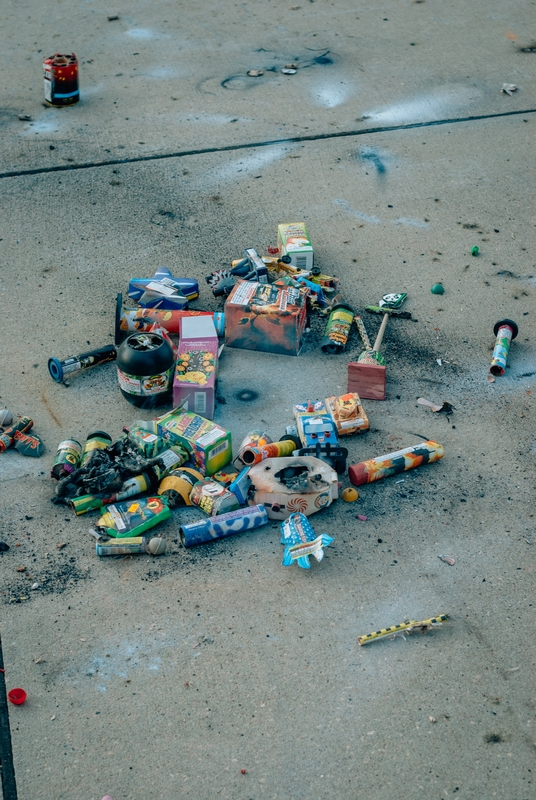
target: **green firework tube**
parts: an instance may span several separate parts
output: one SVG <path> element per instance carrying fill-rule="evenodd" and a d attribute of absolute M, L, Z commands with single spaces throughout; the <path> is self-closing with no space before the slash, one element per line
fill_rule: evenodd
<path fill-rule="evenodd" d="M 323 340 L 321 346 L 322 351 L 328 354 L 337 354 L 342 352 L 345 348 L 355 314 L 353 309 L 345 303 L 339 303 L 332 308 L 326 327 Z"/>

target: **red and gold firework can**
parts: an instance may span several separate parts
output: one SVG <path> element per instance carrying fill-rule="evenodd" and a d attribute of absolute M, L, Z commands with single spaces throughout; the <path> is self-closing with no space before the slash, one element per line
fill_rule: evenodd
<path fill-rule="evenodd" d="M 45 99 L 50 105 L 57 106 L 71 105 L 77 103 L 80 98 L 78 75 L 78 62 L 74 53 L 68 54 L 57 53 L 43 61 L 44 73 L 44 87 Z"/>

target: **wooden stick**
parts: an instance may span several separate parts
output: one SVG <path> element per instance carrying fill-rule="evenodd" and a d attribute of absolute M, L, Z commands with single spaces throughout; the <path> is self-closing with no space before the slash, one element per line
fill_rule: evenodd
<path fill-rule="evenodd" d="M 379 352 L 382 342 L 387 323 L 389 314 L 385 313 L 383 316 L 382 322 L 375 341 L 373 347 L 373 352 Z"/>

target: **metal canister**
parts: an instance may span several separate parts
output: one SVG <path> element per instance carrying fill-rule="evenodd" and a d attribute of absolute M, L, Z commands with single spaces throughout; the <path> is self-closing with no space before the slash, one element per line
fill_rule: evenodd
<path fill-rule="evenodd" d="M 43 61 L 44 75 L 44 85 L 45 101 L 54 106 L 62 106 L 76 104 L 80 98 L 78 75 L 78 62 L 74 53 L 68 54 L 57 53 Z"/>
<path fill-rule="evenodd" d="M 239 508 L 240 505 L 235 494 L 218 482 L 207 479 L 202 479 L 194 484 L 190 497 L 191 501 L 211 517 L 230 512 Z"/>
<path fill-rule="evenodd" d="M 355 314 L 354 310 L 347 303 L 339 303 L 332 308 L 326 327 L 324 334 L 324 338 L 321 345 L 323 352 L 330 354 L 337 354 L 343 351 L 345 348 Z"/>
<path fill-rule="evenodd" d="M 82 445 L 77 440 L 69 439 L 60 443 L 57 450 L 50 473 L 52 477 L 58 480 L 75 471 L 80 463 L 82 452 Z"/>
<path fill-rule="evenodd" d="M 87 440 L 86 440 L 81 458 L 80 467 L 85 468 L 89 467 L 97 451 L 107 448 L 112 442 L 112 437 L 104 431 L 95 431 L 87 435 Z"/>

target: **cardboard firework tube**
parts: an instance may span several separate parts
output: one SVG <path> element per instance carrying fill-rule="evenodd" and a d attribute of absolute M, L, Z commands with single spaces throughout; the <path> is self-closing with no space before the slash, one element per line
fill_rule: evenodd
<path fill-rule="evenodd" d="M 212 316 L 218 336 L 224 336 L 224 312 L 201 311 L 195 310 L 164 310 L 153 308 L 122 308 L 122 294 L 118 294 L 116 304 L 115 331 L 115 342 L 117 346 L 129 333 L 149 330 L 153 324 L 157 323 L 170 333 L 175 334 L 180 334 L 180 321 L 182 317 L 199 316 Z"/>
<path fill-rule="evenodd" d="M 50 476 L 58 480 L 75 471 L 78 467 L 80 463 L 82 452 L 82 445 L 77 440 L 69 439 L 61 442 L 58 446 L 56 454 L 53 463 Z"/>
<path fill-rule="evenodd" d="M 85 369 L 115 360 L 117 356 L 116 346 L 108 345 L 103 347 L 61 360 L 54 357 L 49 358 L 48 363 L 49 372 L 52 378 L 55 382 L 60 383 L 68 376 Z"/>
<path fill-rule="evenodd" d="M 43 65 L 44 73 L 44 87 L 45 99 L 50 105 L 57 106 L 71 105 L 77 103 L 80 98 L 78 75 L 78 61 L 74 53 L 68 54 L 57 53 L 52 56 L 44 59 Z"/>
<path fill-rule="evenodd" d="M 259 463 L 264 459 L 271 458 L 291 456 L 296 448 L 294 440 L 285 440 L 257 447 L 246 447 L 240 454 L 241 459 L 245 465 L 250 466 Z"/>
<path fill-rule="evenodd" d="M 269 521 L 265 506 L 261 504 L 240 509 L 217 516 L 180 526 L 180 536 L 183 546 L 188 547 L 202 544 L 266 525 Z"/>
<path fill-rule="evenodd" d="M 518 335 L 518 327 L 516 323 L 509 319 L 505 319 L 496 323 L 493 330 L 496 337 L 495 344 L 490 367 L 490 374 L 497 376 L 503 375 L 505 371 L 510 344 L 513 339 Z"/>
<path fill-rule="evenodd" d="M 351 306 L 343 302 L 333 306 L 329 316 L 321 346 L 323 352 L 329 354 L 337 354 L 342 352 L 345 348 L 355 314 Z"/>
<path fill-rule="evenodd" d="M 391 453 L 352 465 L 348 471 L 350 481 L 356 486 L 368 483 L 415 468 L 424 464 L 435 462 L 444 456 L 443 446 L 433 441 L 427 441 L 416 445 Z"/>
<path fill-rule="evenodd" d="M 109 505 L 138 495 L 153 488 L 155 482 L 147 473 L 142 473 L 125 481 L 120 489 L 113 494 L 101 493 L 77 496 L 70 500 L 71 507 L 77 516 L 102 507 L 104 505 Z"/>
<path fill-rule="evenodd" d="M 24 433 L 31 429 L 33 425 L 33 421 L 30 417 L 25 416 L 9 427 L 5 428 L 0 436 L 0 452 L 4 451 L 13 445 L 16 432 Z"/>

